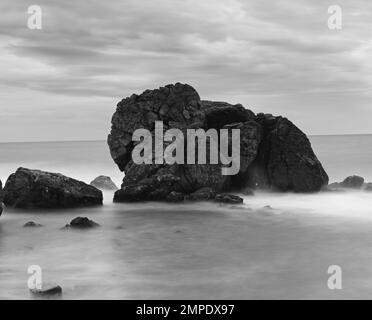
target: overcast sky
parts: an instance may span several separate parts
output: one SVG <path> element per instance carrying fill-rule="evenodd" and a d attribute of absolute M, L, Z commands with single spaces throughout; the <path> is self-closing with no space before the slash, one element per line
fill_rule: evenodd
<path fill-rule="evenodd" d="M 256 112 L 267 112 L 288 117 L 308 134 L 372 133 L 372 0 L 345 0 L 334 2 L 319 0 L 159 0 L 75 1 L 69 0 L 45 1 L 2 0 L 0 4 L 0 71 L 0 141 L 17 141 L 105 139 L 110 129 L 110 120 L 118 101 L 126 96 L 170 83 L 183 82 L 194 86 L 203 99 L 221 100 L 233 103 L 240 103 Z M 343 30 L 330 30 L 327 25 L 328 5 L 339 4 L 343 11 Z M 42 7 L 42 30 L 27 29 L 27 7 L 36 3 Z"/>

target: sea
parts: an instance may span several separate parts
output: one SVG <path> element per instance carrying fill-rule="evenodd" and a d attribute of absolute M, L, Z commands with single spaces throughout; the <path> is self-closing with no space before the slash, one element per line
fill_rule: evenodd
<path fill-rule="evenodd" d="M 58 284 L 64 289 L 61 299 L 372 299 L 372 192 L 354 191 L 310 194 L 276 193 L 257 192 L 255 196 L 245 196 L 243 205 L 224 205 L 213 203 L 168 204 L 162 203 L 112 203 L 113 192 L 105 192 L 103 207 L 62 210 L 16 210 L 7 207 L 0 219 L 0 299 L 34 299 L 29 290 L 30 266 L 40 267 L 43 283 Z M 0 179 L 4 182 L 19 166 L 61 173 L 88 183 L 99 175 L 108 175 L 119 187 L 123 176 L 110 157 L 108 146 L 105 141 L 80 141 L 72 142 L 0 143 Z M 372 135 L 310 136 L 313 148 L 328 174 L 331 182 L 340 181 L 350 175 L 359 175 L 372 182 Z M 76 231 L 62 228 L 77 216 L 85 216 L 100 224 L 99 228 Z M 38 228 L 23 228 L 27 221 L 43 224 Z"/>

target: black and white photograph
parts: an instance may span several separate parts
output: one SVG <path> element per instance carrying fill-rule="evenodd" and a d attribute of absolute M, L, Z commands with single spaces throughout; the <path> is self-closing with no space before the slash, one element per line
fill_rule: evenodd
<path fill-rule="evenodd" d="M 367 0 L 113 0 L 108 1 L 36 0 L 0 0 L 0 300 L 98 300 L 136 301 L 133 316 L 198 316 L 220 315 L 220 319 L 234 315 L 235 300 L 370 300 L 372 296 L 372 3 Z M 167 301 L 195 301 L 175 308 L 167 305 Z M 163 301 L 162 306 L 146 305 L 146 301 Z"/>

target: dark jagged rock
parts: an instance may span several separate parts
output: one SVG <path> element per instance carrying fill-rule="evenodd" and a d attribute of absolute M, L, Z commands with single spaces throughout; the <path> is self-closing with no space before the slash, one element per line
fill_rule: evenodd
<path fill-rule="evenodd" d="M 101 191 L 85 183 L 65 176 L 61 174 L 46 172 L 38 170 L 32 170 L 24 168 L 19 168 L 16 172 L 9 177 L 5 185 L 4 192 L 4 203 L 8 206 L 19 208 L 66 208 L 97 205 L 102 205 L 103 196 Z"/>
<path fill-rule="evenodd" d="M 22 226 L 25 227 L 42 227 L 42 224 L 35 223 L 34 221 L 30 221 L 26 223 Z"/>
<path fill-rule="evenodd" d="M 233 204 L 239 204 L 243 203 L 243 198 L 240 197 L 235 195 L 229 194 L 217 194 L 214 200 L 217 202 Z"/>
<path fill-rule="evenodd" d="M 110 177 L 101 175 L 102 176 L 99 176 L 92 181 L 91 180 L 90 184 L 98 189 L 103 190 L 118 190 L 118 188 L 115 184 L 111 179 Z"/>
<path fill-rule="evenodd" d="M 169 128 L 199 128 L 204 126 L 204 112 L 201 111 L 201 103 L 200 98 L 195 89 L 188 85 L 178 83 L 174 85 L 170 85 L 154 90 L 147 90 L 140 95 L 135 94 L 119 102 L 115 113 L 112 118 L 112 123 L 111 132 L 108 137 L 108 142 L 112 158 L 122 171 L 125 171 L 127 165 L 131 159 L 131 152 L 134 146 L 132 139 L 133 132 L 137 129 L 147 129 L 150 131 L 154 131 L 155 121 L 163 121 L 165 131 Z"/>
<path fill-rule="evenodd" d="M 173 191 L 166 197 L 166 201 L 169 202 L 180 202 L 184 201 L 184 194 L 180 192 L 177 192 Z"/>
<path fill-rule="evenodd" d="M 251 185 L 255 187 L 272 188 L 281 191 L 308 192 L 318 191 L 324 186 L 328 184 L 328 176 L 313 151 L 310 142 L 304 133 L 300 130 L 291 122 L 287 119 L 282 117 L 274 117 L 269 114 L 257 114 L 257 120 L 262 126 L 264 130 L 264 135 L 258 156 L 254 163 L 250 169 L 250 174 L 248 179 Z"/>
<path fill-rule="evenodd" d="M 246 109 L 240 104 L 234 105 L 224 102 L 202 101 L 202 109 L 205 113 L 206 125 L 208 128 L 212 128 L 219 129 L 223 127 L 228 124 L 236 123 L 241 122 L 246 122 L 255 119 L 255 114 L 251 111 Z"/>
<path fill-rule="evenodd" d="M 74 218 L 70 223 L 71 224 L 66 225 L 66 228 L 72 228 L 81 229 L 94 228 L 99 226 L 100 225 L 92 220 L 91 220 L 86 217 L 76 217 L 78 218 Z"/>
<path fill-rule="evenodd" d="M 343 182 L 341 182 L 340 186 L 344 188 L 361 189 L 364 183 L 364 178 L 359 176 L 353 175 L 355 176 L 350 176 L 346 178 L 345 178 Z"/>
<path fill-rule="evenodd" d="M 108 139 L 111 155 L 120 170 L 126 172 L 120 189 L 115 193 L 114 201 L 166 200 L 171 192 L 182 193 L 188 198 L 198 190 L 206 187 L 212 189 L 214 193 L 229 191 L 240 191 L 247 187 L 256 188 L 271 188 L 282 191 L 308 192 L 317 191 L 328 183 L 328 177 L 319 161 L 316 157 L 306 136 L 286 118 L 275 117 L 270 114 L 256 114 L 239 104 L 233 105 L 224 102 L 202 101 L 195 89 L 188 85 L 179 83 L 154 90 L 147 90 L 139 95 L 134 94 L 118 103 L 116 111 L 112 118 L 112 128 Z M 148 129 L 154 137 L 155 121 L 163 121 L 164 131 L 173 128 L 181 129 L 185 136 L 186 129 L 240 129 L 240 170 L 236 176 L 224 176 L 221 172 L 222 164 L 154 164 L 154 153 L 152 156 L 153 164 L 134 164 L 130 155 L 137 142 L 132 141 L 133 132 L 137 129 Z M 207 155 L 211 143 L 207 141 Z"/>
<path fill-rule="evenodd" d="M 59 285 L 53 284 L 43 284 L 41 289 L 36 289 L 38 288 L 32 289 L 30 289 L 30 292 L 34 295 L 38 297 L 58 296 L 62 295 L 62 289 Z"/>

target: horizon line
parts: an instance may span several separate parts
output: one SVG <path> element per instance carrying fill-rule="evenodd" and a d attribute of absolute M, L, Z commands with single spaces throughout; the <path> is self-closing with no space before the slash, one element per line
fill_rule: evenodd
<path fill-rule="evenodd" d="M 0 141 L 0 144 L 21 143 L 57 143 L 76 142 L 106 142 L 106 140 L 102 139 L 86 139 L 88 140 L 83 139 L 81 140 L 42 140 L 22 141 Z M 305 135 L 308 137 L 329 136 L 361 136 L 372 135 L 372 133 L 349 133 L 345 134 L 311 134 Z"/>

